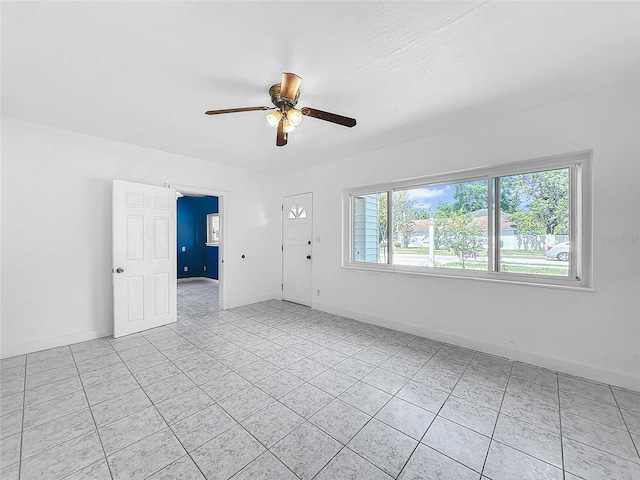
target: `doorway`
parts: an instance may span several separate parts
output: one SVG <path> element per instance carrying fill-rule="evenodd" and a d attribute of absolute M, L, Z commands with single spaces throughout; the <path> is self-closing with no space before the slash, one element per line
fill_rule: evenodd
<path fill-rule="evenodd" d="M 199 289 L 203 295 L 217 295 L 215 303 L 219 305 L 220 310 L 228 309 L 229 301 L 228 288 L 226 288 L 227 269 L 224 262 L 227 233 L 226 192 L 202 187 L 172 184 L 168 185 L 185 197 L 193 198 L 212 197 L 217 198 L 217 212 L 210 212 L 209 218 L 203 212 L 204 217 L 199 220 L 203 222 L 201 240 L 207 244 L 200 247 L 204 249 L 202 256 L 195 255 L 195 263 L 188 265 L 184 262 L 177 267 L 179 271 L 177 277 L 193 277 L 187 273 L 193 268 L 192 273 L 197 275 L 201 271 L 213 274 L 212 270 L 217 269 L 217 288 L 207 288 Z M 182 248 L 188 245 L 177 245 L 179 255 L 183 254 Z M 216 232 L 210 231 L 214 224 L 212 215 L 215 215 Z M 192 278 L 201 278 L 212 277 L 216 275 L 203 275 Z M 206 282 L 213 282 L 216 280 L 202 280 Z M 210 303 L 208 299 L 203 299 L 206 303 Z"/>
<path fill-rule="evenodd" d="M 212 196 L 184 194 L 177 192 L 177 275 L 178 279 L 204 278 L 218 281 L 219 238 L 214 238 L 214 233 L 218 234 L 220 228 L 214 225 L 213 219 L 219 220 L 218 205 L 218 197 Z"/>

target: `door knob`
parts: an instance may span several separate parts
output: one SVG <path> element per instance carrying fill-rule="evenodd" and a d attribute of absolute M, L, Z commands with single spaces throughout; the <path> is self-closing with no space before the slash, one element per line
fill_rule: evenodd
<path fill-rule="evenodd" d="M 306 259 L 307 257 L 307 259 L 311 259 L 311 255 L 307 255 Z"/>
<path fill-rule="evenodd" d="M 124 271 L 124 269 L 120 267 L 119 267 L 114 271 L 117 273 L 123 273 Z"/>

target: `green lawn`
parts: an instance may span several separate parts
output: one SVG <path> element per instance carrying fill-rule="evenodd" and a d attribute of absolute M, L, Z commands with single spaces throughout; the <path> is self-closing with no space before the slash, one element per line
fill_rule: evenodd
<path fill-rule="evenodd" d="M 568 275 L 568 267 L 553 267 L 547 266 L 525 265 L 505 265 L 503 264 L 501 268 L 503 272 L 519 273 L 534 274 L 543 275 L 566 276 Z"/>
<path fill-rule="evenodd" d="M 394 247 L 394 253 L 399 254 L 406 254 L 425 255 L 429 255 L 429 247 Z M 442 250 L 436 249 L 435 252 L 436 255 L 449 255 L 452 253 L 448 250 Z"/>
<path fill-rule="evenodd" d="M 501 255 L 504 257 L 534 257 L 538 256 L 541 257 L 545 257 L 545 252 L 541 250 L 527 250 L 505 249 L 501 249 Z"/>
<path fill-rule="evenodd" d="M 465 269 L 487 270 L 487 262 L 478 262 L 470 261 L 469 263 L 465 262 Z M 443 268 L 458 268 L 458 269 L 462 268 L 461 262 L 449 262 L 449 263 L 438 265 L 436 266 Z"/>
<path fill-rule="evenodd" d="M 429 253 L 429 248 L 427 247 L 413 247 L 409 248 L 401 247 L 394 247 L 394 253 L 405 254 L 413 254 L 428 255 Z"/>
<path fill-rule="evenodd" d="M 546 266 L 530 265 L 516 265 L 502 264 L 501 268 L 503 272 L 545 275 L 564 276 L 568 276 L 568 268 Z M 486 271 L 488 267 L 486 262 L 472 262 L 465 263 L 465 269 L 473 269 Z M 437 265 L 442 268 L 462 268 L 462 264 L 459 262 L 452 262 L 441 265 Z"/>
<path fill-rule="evenodd" d="M 528 250 L 506 249 L 501 249 L 501 253 L 502 257 L 528 257 L 526 258 L 536 257 L 545 258 L 545 252 L 540 250 Z M 429 255 L 429 247 L 394 247 L 394 253 L 400 254 Z M 451 251 L 444 249 L 436 249 L 435 254 L 438 255 L 454 255 Z M 479 257 L 488 255 L 486 251 L 482 251 L 477 253 Z"/>

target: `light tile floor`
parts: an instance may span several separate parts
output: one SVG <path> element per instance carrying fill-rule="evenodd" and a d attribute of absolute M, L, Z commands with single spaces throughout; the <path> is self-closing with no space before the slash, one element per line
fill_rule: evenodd
<path fill-rule="evenodd" d="M 216 285 L 204 280 L 178 284 L 179 322 L 119 339 L 104 338 L 2 360 L 1 443 L 1 479 L 24 479 L 252 479 L 380 480 L 385 479 L 477 479 L 508 480 L 546 479 L 640 479 L 640 394 L 317 311 L 279 301 L 270 301 L 222 312 L 214 300 Z"/>

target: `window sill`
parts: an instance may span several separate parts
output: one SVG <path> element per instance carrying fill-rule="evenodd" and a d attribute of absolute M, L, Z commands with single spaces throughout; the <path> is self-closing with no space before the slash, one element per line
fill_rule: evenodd
<path fill-rule="evenodd" d="M 390 266 L 385 266 L 377 265 L 373 266 L 354 264 L 348 264 L 341 267 L 346 270 L 362 271 L 385 274 L 402 275 L 418 277 L 431 277 L 467 280 L 535 287 L 549 288 L 561 290 L 584 292 L 595 292 L 595 288 L 576 282 L 571 282 L 567 280 L 566 283 L 561 283 L 553 282 L 554 277 L 525 278 L 519 277 L 509 278 L 508 274 L 495 274 L 487 272 L 469 271 L 450 273 L 442 269 L 438 269 L 433 271 L 415 270 Z"/>

